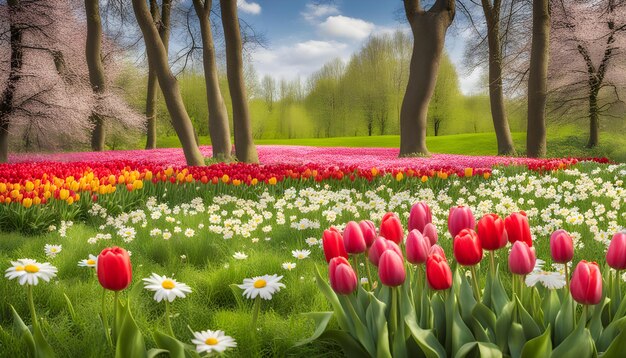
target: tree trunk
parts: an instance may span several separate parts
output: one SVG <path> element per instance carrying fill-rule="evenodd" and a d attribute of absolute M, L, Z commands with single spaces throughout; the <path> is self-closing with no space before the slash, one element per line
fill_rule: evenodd
<path fill-rule="evenodd" d="M 237 159 L 242 162 L 253 163 L 258 163 L 258 154 L 252 138 L 250 118 L 247 100 L 243 71 L 242 45 L 241 36 L 237 11 L 237 1 L 231 0 L 220 0 L 220 3 L 226 50 L 227 70 L 228 83 L 231 96 L 233 111 L 233 122 L 235 142 L 235 151 Z"/>
<path fill-rule="evenodd" d="M 21 71 L 23 63 L 22 30 L 16 23 L 16 13 L 20 5 L 20 0 L 8 0 L 9 17 L 10 21 L 9 27 L 10 37 L 10 64 L 9 75 L 7 81 L 7 85 L 0 98 L 0 163 L 6 163 L 8 160 L 9 134 L 10 124 L 9 115 L 14 111 L 14 97 L 17 83 L 21 77 Z"/>
<path fill-rule="evenodd" d="M 504 100 L 502 80 L 502 63 L 501 44 L 499 27 L 500 25 L 500 9 L 501 5 L 500 1 L 496 0 L 493 6 L 490 5 L 488 0 L 482 0 L 483 8 L 486 19 L 488 30 L 489 64 L 489 91 L 491 111 L 496 135 L 499 155 L 514 155 L 515 151 L 506 114 Z"/>
<path fill-rule="evenodd" d="M 417 0 L 404 0 L 405 11 L 414 36 L 413 49 L 410 63 L 409 78 L 401 109 L 400 156 L 428 155 L 426 144 L 427 116 L 429 103 L 434 91 L 444 44 L 446 32 L 455 15 L 455 0 L 439 0 L 427 11 L 422 10 Z"/>
<path fill-rule="evenodd" d="M 549 57 L 550 15 L 549 0 L 533 0 L 533 28 L 528 89 L 527 145 L 527 157 L 545 157 L 547 148 L 546 141 L 546 129 L 545 114 L 547 94 L 547 81 Z"/>
<path fill-rule="evenodd" d="M 154 68 L 154 66 L 148 57 L 148 77 L 146 103 L 146 131 L 147 129 L 146 149 L 156 149 L 157 126 L 158 82 Z M 150 0 L 150 11 L 153 21 L 158 29 L 161 40 L 167 54 L 169 46 L 170 22 L 171 4 L 171 0 L 163 0 L 161 14 L 159 12 L 159 7 L 156 0 Z"/>
<path fill-rule="evenodd" d="M 227 109 L 223 99 L 219 85 L 219 79 L 215 56 L 215 52 L 213 38 L 211 28 L 210 16 L 212 5 L 212 0 L 205 0 L 203 5 L 201 0 L 193 0 L 194 7 L 199 20 L 201 34 L 203 47 L 203 63 L 206 87 L 206 92 L 208 107 L 208 119 L 209 131 L 212 147 L 213 157 L 222 161 L 229 160 L 232 149 Z"/>
<path fill-rule="evenodd" d="M 593 148 L 597 146 L 599 142 L 599 112 L 597 100 L 598 92 L 597 90 L 592 90 L 589 97 L 589 114 L 590 124 L 589 139 L 587 144 L 587 148 Z"/>
<path fill-rule="evenodd" d="M 144 0 L 133 0 L 132 3 L 136 18 L 144 37 L 145 45 L 148 57 L 153 64 L 162 93 L 174 128 L 182 145 L 187 164 L 197 166 L 204 165 L 204 158 L 197 145 L 194 138 L 194 129 L 183 102 L 177 80 L 172 73 L 169 66 L 167 52 L 157 30 Z"/>
<path fill-rule="evenodd" d="M 88 67 L 90 83 L 97 98 L 105 92 L 105 78 L 101 52 L 102 34 L 101 20 L 99 12 L 99 4 L 98 0 L 85 0 L 85 4 L 87 25 L 86 50 L 86 59 Z M 94 126 L 92 130 L 91 139 L 91 147 L 93 151 L 103 151 L 105 146 L 105 126 L 104 119 L 96 113 L 92 113 L 91 120 Z"/>

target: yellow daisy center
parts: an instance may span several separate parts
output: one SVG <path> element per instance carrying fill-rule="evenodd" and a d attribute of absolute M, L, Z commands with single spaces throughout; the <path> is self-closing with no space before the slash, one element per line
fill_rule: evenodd
<path fill-rule="evenodd" d="M 15 271 L 24 271 L 24 266 L 17 266 L 16 268 L 15 266 Z"/>
<path fill-rule="evenodd" d="M 216 338 L 210 337 L 205 340 L 205 344 L 213 346 L 214 345 L 218 344 L 218 340 Z"/>
<path fill-rule="evenodd" d="M 57 248 L 51 248 L 51 250 L 49 251 L 53 252 L 57 252 Z"/>
<path fill-rule="evenodd" d="M 175 283 L 171 280 L 167 279 L 163 281 L 162 284 L 161 284 L 164 289 L 173 289 L 175 287 Z"/>
<path fill-rule="evenodd" d="M 266 287 L 267 283 L 266 281 L 262 279 L 259 279 L 254 282 L 254 287 L 258 289 Z"/>
<path fill-rule="evenodd" d="M 24 267 L 24 270 L 29 273 L 35 273 L 39 272 L 39 267 L 37 265 L 29 264 Z"/>
<path fill-rule="evenodd" d="M 96 261 L 92 259 L 88 259 L 87 262 L 88 265 L 95 265 Z"/>

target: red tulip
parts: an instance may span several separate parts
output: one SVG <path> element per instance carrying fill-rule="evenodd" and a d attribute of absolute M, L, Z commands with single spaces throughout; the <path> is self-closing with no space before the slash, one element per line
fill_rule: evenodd
<path fill-rule="evenodd" d="M 513 245 L 509 257 L 509 267 L 510 271 L 514 274 L 522 275 L 526 275 L 532 272 L 535 266 L 536 258 L 534 248 L 530 247 L 523 241 L 516 241 Z"/>
<path fill-rule="evenodd" d="M 574 254 L 573 242 L 571 237 L 567 231 L 563 230 L 558 230 L 553 232 L 550 238 L 550 245 L 551 255 L 554 262 L 559 263 L 566 263 L 570 262 L 573 258 Z"/>
<path fill-rule="evenodd" d="M 356 254 L 365 252 L 367 248 L 363 233 L 360 228 L 359 224 L 354 221 L 349 221 L 346 226 L 343 233 L 343 241 L 346 251 L 350 254 Z"/>
<path fill-rule="evenodd" d="M 356 289 L 358 284 L 356 275 L 354 271 L 346 258 L 340 256 L 331 259 L 329 265 L 329 278 L 332 288 L 336 293 L 346 295 L 353 293 Z"/>
<path fill-rule="evenodd" d="M 471 229 L 464 229 L 454 238 L 453 245 L 453 251 L 456 261 L 463 266 L 473 266 L 477 264 L 482 260 L 483 252 L 480 240 L 477 233 Z"/>
<path fill-rule="evenodd" d="M 445 258 L 437 254 L 433 254 L 428 257 L 426 265 L 426 274 L 429 285 L 432 289 L 437 290 L 444 290 L 449 289 L 452 285 L 452 273 L 448 264 Z"/>
<path fill-rule="evenodd" d="M 478 221 L 477 228 L 477 233 L 480 239 L 481 243 L 483 249 L 492 251 L 500 249 L 506 246 L 508 238 L 507 232 L 505 229 L 505 222 L 496 214 L 487 214 Z"/>
<path fill-rule="evenodd" d="M 394 242 L 399 245 L 404 237 L 404 233 L 401 222 L 395 213 L 389 212 L 383 216 L 380 227 L 380 235 Z"/>
<path fill-rule="evenodd" d="M 416 229 L 422 232 L 427 224 L 432 223 L 432 214 L 430 209 L 428 205 L 424 202 L 418 202 L 412 206 L 409 217 L 408 222 L 408 227 L 409 231 Z"/>
<path fill-rule="evenodd" d="M 431 246 L 437 243 L 438 239 L 438 235 L 436 227 L 431 223 L 427 223 L 429 224 L 426 224 L 422 232 L 423 236 L 427 237 L 429 239 Z"/>
<path fill-rule="evenodd" d="M 434 245 L 432 245 L 429 252 L 429 256 L 436 254 L 443 257 L 445 259 L 447 259 L 445 253 L 445 252 L 442 247 L 436 244 Z"/>
<path fill-rule="evenodd" d="M 378 267 L 379 276 L 381 283 L 387 286 L 398 286 L 403 284 L 406 277 L 406 273 L 402 256 L 400 255 L 392 249 L 387 249 L 381 254 Z"/>
<path fill-rule="evenodd" d="M 626 233 L 621 232 L 615 234 L 610 242 L 606 257 L 607 264 L 611 267 L 617 270 L 622 270 L 626 269 Z"/>
<path fill-rule="evenodd" d="M 97 274 L 99 282 L 105 289 L 116 291 L 120 291 L 128 287 L 132 279 L 132 268 L 128 252 L 122 248 L 115 246 L 110 248 L 106 248 L 99 254 L 97 262 Z"/>
<path fill-rule="evenodd" d="M 448 228 L 450 233 L 453 238 L 463 229 L 475 229 L 475 221 L 474 217 L 470 208 L 466 206 L 458 206 L 450 208 L 449 216 L 448 221 Z"/>
<path fill-rule="evenodd" d="M 406 252 L 407 260 L 413 264 L 422 264 L 426 262 L 431 246 L 429 238 L 425 237 L 416 229 L 409 232 L 406 242 L 405 247 Z"/>
<path fill-rule="evenodd" d="M 524 241 L 530 248 L 532 245 L 532 239 L 529 225 L 527 217 L 523 211 L 518 213 L 513 213 L 505 218 L 505 226 L 507 233 L 509 242 L 514 243 L 517 241 Z"/>
<path fill-rule="evenodd" d="M 334 227 L 333 227 L 324 231 L 322 240 L 325 257 L 328 263 L 332 258 L 341 256 L 342 257 L 348 258 L 348 255 L 345 249 L 342 236 Z"/>
<path fill-rule="evenodd" d="M 360 227 L 367 246 L 368 248 L 371 247 L 371 246 L 378 236 L 376 230 L 376 228 L 373 222 L 368 220 L 364 220 L 359 223 Z"/>
<path fill-rule="evenodd" d="M 594 305 L 599 303 L 602 297 L 602 277 L 598 265 L 594 262 L 590 263 L 584 260 L 579 262 L 574 271 L 570 283 L 570 291 L 574 300 L 585 305 Z"/>
<path fill-rule="evenodd" d="M 378 266 L 380 258 L 383 252 L 390 249 L 396 251 L 402 258 L 402 253 L 398 245 L 392 241 L 388 240 L 383 237 L 378 237 L 374 242 L 369 251 L 368 257 L 370 261 L 376 266 Z"/>

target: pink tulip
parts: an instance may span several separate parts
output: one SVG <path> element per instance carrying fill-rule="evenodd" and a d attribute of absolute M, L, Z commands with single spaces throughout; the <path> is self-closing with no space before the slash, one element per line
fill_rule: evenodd
<path fill-rule="evenodd" d="M 459 206 L 450 208 L 449 216 L 448 221 L 448 228 L 450 233 L 453 238 L 463 229 L 475 229 L 475 221 L 474 217 L 470 208 L 466 206 Z"/>
<path fill-rule="evenodd" d="M 340 256 L 332 259 L 329 264 L 329 278 L 331 286 L 336 293 L 346 295 L 353 293 L 356 290 L 358 283 L 356 275 L 349 263 L 345 258 Z"/>
<path fill-rule="evenodd" d="M 509 257 L 509 267 L 510 271 L 514 274 L 522 275 L 526 275 L 532 272 L 535 266 L 536 258 L 534 248 L 530 247 L 523 241 L 516 241 L 513 245 Z"/>
<path fill-rule="evenodd" d="M 415 229 L 409 232 L 405 245 L 406 253 L 407 260 L 413 264 L 422 264 L 426 262 L 431 246 L 430 242 L 428 238 L 423 236 L 417 229 Z"/>
<path fill-rule="evenodd" d="M 422 232 L 427 224 L 432 223 L 432 214 L 430 209 L 428 205 L 424 202 L 418 202 L 412 206 L 409 217 L 408 222 L 408 227 L 409 231 L 416 229 Z"/>
<path fill-rule="evenodd" d="M 426 224 L 422 233 L 423 235 L 429 239 L 431 246 L 437 243 L 438 239 L 438 235 L 436 227 L 431 223 L 427 223 L 429 224 Z"/>
<path fill-rule="evenodd" d="M 368 220 L 364 220 L 359 223 L 360 227 L 367 246 L 368 248 L 371 247 L 371 246 L 378 236 L 377 233 L 376 228 L 373 222 Z"/>
<path fill-rule="evenodd" d="M 626 269 L 626 233 L 621 232 L 615 234 L 612 239 L 609 246 L 606 256 L 606 260 L 608 265 L 613 268 L 617 270 L 622 270 Z"/>
<path fill-rule="evenodd" d="M 392 241 L 388 240 L 383 237 L 378 237 L 374 242 L 369 251 L 368 257 L 370 261 L 376 266 L 378 266 L 380 258 L 383 252 L 389 249 L 396 251 L 397 254 L 402 257 L 402 253 L 398 245 Z"/>
<path fill-rule="evenodd" d="M 574 300 L 583 305 L 594 305 L 599 303 L 602 297 L 602 277 L 598 265 L 594 262 L 590 263 L 584 260 L 579 262 L 574 271 L 570 283 L 570 291 Z"/>
<path fill-rule="evenodd" d="M 432 245 L 429 252 L 429 256 L 436 255 L 438 255 L 442 257 L 447 260 L 445 253 L 445 252 L 442 247 L 436 244 L 434 245 Z"/>
<path fill-rule="evenodd" d="M 357 254 L 365 252 L 367 248 L 366 242 L 362 231 L 358 223 L 351 221 L 347 223 L 343 233 L 343 240 L 344 246 L 348 254 Z"/>
<path fill-rule="evenodd" d="M 406 277 L 406 273 L 403 261 L 402 256 L 397 254 L 393 249 L 388 249 L 383 252 L 380 257 L 378 269 L 379 276 L 381 283 L 387 286 L 398 286 L 403 284 Z"/>
<path fill-rule="evenodd" d="M 389 240 L 394 241 L 397 245 L 401 243 L 404 237 L 404 233 L 401 222 L 395 213 L 389 212 L 383 216 L 380 227 L 380 236 L 382 236 Z"/>
<path fill-rule="evenodd" d="M 554 262 L 559 263 L 566 263 L 570 262 L 573 258 L 574 254 L 573 241 L 571 237 L 567 231 L 563 230 L 558 230 L 553 232 L 550 238 L 550 245 L 551 255 Z"/>

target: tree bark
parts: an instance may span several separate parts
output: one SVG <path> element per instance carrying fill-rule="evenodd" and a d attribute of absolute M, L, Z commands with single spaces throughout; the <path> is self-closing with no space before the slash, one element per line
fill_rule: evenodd
<path fill-rule="evenodd" d="M 9 27 L 10 37 L 10 65 L 9 74 L 6 87 L 0 97 L 0 163 L 6 163 L 8 160 L 9 134 L 10 124 L 9 115 L 14 111 L 14 99 L 17 83 L 21 77 L 21 71 L 23 62 L 22 30 L 15 22 L 16 14 L 20 5 L 20 0 L 8 0 L 9 17 L 10 21 Z"/>
<path fill-rule="evenodd" d="M 455 15 L 455 0 L 438 0 L 427 12 L 421 8 L 419 0 L 404 0 L 404 8 L 414 37 L 412 54 L 410 63 L 409 78 L 401 109 L 400 122 L 400 156 L 427 155 L 428 151 L 426 145 L 427 116 L 429 103 L 434 91 L 444 44 L 446 32 Z"/>
<path fill-rule="evenodd" d="M 599 112 L 597 100 L 598 95 L 598 91 L 592 90 L 589 96 L 589 112 L 590 126 L 589 137 L 587 145 L 587 148 L 593 148 L 597 146 L 599 142 Z"/>
<path fill-rule="evenodd" d="M 220 0 L 220 4 L 225 41 L 227 66 L 227 75 L 233 110 L 233 125 L 235 141 L 235 151 L 237 159 L 242 162 L 253 163 L 258 163 L 258 154 L 252 138 L 250 118 L 247 100 L 243 71 L 242 45 L 241 36 L 237 11 L 237 1 L 231 0 Z"/>
<path fill-rule="evenodd" d="M 204 4 L 199 0 L 193 0 L 194 7 L 199 20 L 201 34 L 203 47 L 203 63 L 205 79 L 208 108 L 208 119 L 209 131 L 212 147 L 213 157 L 222 161 L 227 161 L 230 157 L 232 149 L 227 109 L 223 99 L 219 85 L 219 79 L 215 55 L 215 51 L 211 27 L 210 16 L 212 5 L 212 0 L 204 0 Z"/>
<path fill-rule="evenodd" d="M 546 118 L 547 80 L 549 60 L 550 14 L 549 0 L 533 0 L 533 28 L 528 88 L 528 106 L 527 129 L 527 157 L 545 157 L 547 147 L 546 140 Z"/>
<path fill-rule="evenodd" d="M 194 138 L 194 129 L 183 102 L 178 83 L 169 66 L 167 53 L 154 23 L 152 20 L 150 12 L 144 0 L 133 0 L 132 3 L 136 18 L 143 34 L 148 57 L 153 64 L 156 73 L 160 88 L 161 88 L 172 123 L 181 143 L 187 164 L 198 166 L 204 164 L 204 158 L 197 145 Z"/>
<path fill-rule="evenodd" d="M 98 0 L 85 0 L 87 26 L 86 49 L 86 59 L 88 67 L 90 83 L 96 96 L 103 94 L 106 88 L 104 69 L 101 52 L 102 34 L 101 20 L 99 10 L 99 4 Z M 92 130 L 91 139 L 91 147 L 93 151 L 103 151 L 105 146 L 105 126 L 104 119 L 96 113 L 92 113 L 91 120 L 94 126 Z"/>
<path fill-rule="evenodd" d="M 482 0 L 482 6 L 486 19 L 488 30 L 489 64 L 489 89 L 490 103 L 495 132 L 497 137 L 498 151 L 498 155 L 514 155 L 515 151 L 505 110 L 502 79 L 502 60 L 500 30 L 500 20 L 501 0 L 495 0 L 492 6 L 489 0 Z"/>
<path fill-rule="evenodd" d="M 157 125 L 157 110 L 158 82 L 154 67 L 148 57 L 148 77 L 146 103 L 146 126 L 147 132 L 146 149 L 156 149 Z M 159 7 L 156 0 L 150 0 L 150 11 L 153 21 L 156 25 L 162 42 L 164 46 L 166 53 L 168 52 L 169 44 L 171 4 L 171 0 L 163 0 L 161 12 L 159 14 Z"/>

